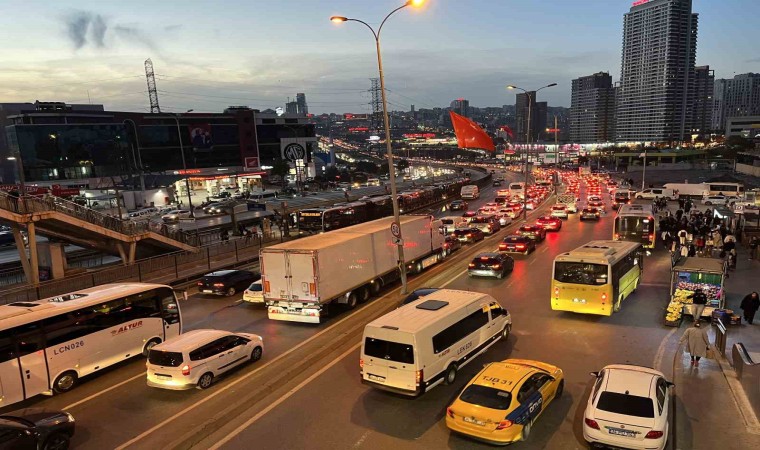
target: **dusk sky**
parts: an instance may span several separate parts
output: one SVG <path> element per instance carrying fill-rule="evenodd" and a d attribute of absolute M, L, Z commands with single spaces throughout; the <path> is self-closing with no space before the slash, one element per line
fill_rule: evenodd
<path fill-rule="evenodd" d="M 0 33 L 3 48 L 0 54 L 0 102 L 44 101 L 89 102 L 106 104 L 106 109 L 144 111 L 149 108 L 143 61 L 150 56 L 154 64 L 162 111 L 220 111 L 230 105 L 245 105 L 260 109 L 280 107 L 298 92 L 305 92 L 311 112 L 369 112 L 369 78 L 378 76 L 371 32 L 358 23 L 333 24 L 327 19 L 334 14 L 362 19 L 374 25 L 404 0 L 343 0 L 97 1 L 0 1 Z M 614 81 L 619 80 L 623 15 L 631 7 L 631 0 L 428 0 L 421 9 L 407 8 L 395 14 L 383 28 L 383 54 L 391 109 L 446 107 L 454 99 L 462 96 L 478 107 L 514 104 L 514 94 L 504 88 L 510 83 L 529 89 L 556 82 L 559 86 L 542 91 L 538 98 L 552 106 L 570 106 L 570 79 L 602 71 L 610 71 Z M 760 49 L 758 45 L 759 0 L 693 0 L 693 11 L 699 13 L 697 65 L 710 65 L 718 79 L 760 70 Z"/>

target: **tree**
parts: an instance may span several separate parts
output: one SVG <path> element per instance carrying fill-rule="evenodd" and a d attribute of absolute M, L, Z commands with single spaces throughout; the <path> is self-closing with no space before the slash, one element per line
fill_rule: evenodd
<path fill-rule="evenodd" d="M 326 168 L 324 176 L 327 181 L 335 181 L 336 177 L 340 174 L 339 173 L 338 169 L 333 165 L 331 165 Z"/>
<path fill-rule="evenodd" d="M 270 171 L 270 175 L 278 175 L 284 178 L 289 172 L 290 166 L 288 162 L 284 160 L 280 159 L 276 159 L 273 163 Z"/>
<path fill-rule="evenodd" d="M 378 172 L 378 168 L 376 164 L 372 162 L 368 161 L 358 161 L 356 165 L 356 167 L 357 171 L 364 172 L 371 174 L 375 174 Z"/>

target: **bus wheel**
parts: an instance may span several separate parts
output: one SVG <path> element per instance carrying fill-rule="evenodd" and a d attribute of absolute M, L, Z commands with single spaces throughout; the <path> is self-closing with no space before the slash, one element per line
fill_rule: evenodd
<path fill-rule="evenodd" d="M 78 375 L 73 371 L 67 371 L 58 376 L 55 380 L 53 384 L 53 389 L 54 393 L 59 394 L 67 392 L 73 389 L 76 385 L 78 381 Z"/>
<path fill-rule="evenodd" d="M 355 292 L 352 292 L 348 297 L 345 305 L 347 309 L 354 309 L 357 305 L 357 297 Z"/>
<path fill-rule="evenodd" d="M 370 296 L 370 291 L 369 287 L 363 287 L 359 289 L 359 302 L 363 303 L 369 300 Z"/>
<path fill-rule="evenodd" d="M 622 300 L 622 296 L 620 296 L 614 304 L 613 307 L 613 312 L 617 313 L 618 312 L 620 311 L 621 307 Z"/>
<path fill-rule="evenodd" d="M 149 353 L 149 352 L 154 346 L 160 344 L 161 340 L 157 338 L 156 338 L 149 340 L 144 347 L 143 352 L 142 351 L 143 356 L 148 357 Z"/>

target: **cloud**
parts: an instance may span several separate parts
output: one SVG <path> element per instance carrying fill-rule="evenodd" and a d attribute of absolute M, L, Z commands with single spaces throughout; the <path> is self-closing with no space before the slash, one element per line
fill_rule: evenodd
<path fill-rule="evenodd" d="M 81 48 L 88 42 L 86 36 L 89 25 L 92 19 L 92 15 L 90 13 L 82 11 L 77 11 L 70 14 L 63 19 L 66 27 L 66 32 L 68 37 L 72 42 L 77 50 Z"/>
<path fill-rule="evenodd" d="M 91 24 L 92 30 L 91 34 L 92 36 L 93 42 L 97 47 L 101 48 L 105 47 L 105 42 L 104 40 L 107 29 L 107 25 L 103 17 L 99 15 L 95 15 L 92 19 Z"/>
<path fill-rule="evenodd" d="M 164 27 L 163 30 L 169 32 L 176 31 L 183 28 L 183 25 L 179 24 L 175 24 L 173 25 L 169 25 Z"/>
<path fill-rule="evenodd" d="M 95 12 L 78 10 L 67 15 L 62 19 L 66 30 L 66 35 L 73 45 L 75 50 L 79 50 L 89 45 L 99 48 L 108 48 L 117 41 L 124 42 L 142 47 L 146 47 L 154 51 L 158 51 L 158 47 L 153 38 L 136 25 L 132 24 L 116 24 L 111 27 L 105 17 Z M 180 29 L 183 25 L 171 25 L 164 28 L 165 32 Z"/>
<path fill-rule="evenodd" d="M 132 25 L 116 25 L 113 29 L 114 33 L 120 38 L 128 42 L 140 44 L 152 50 L 156 51 L 157 47 L 152 38 L 136 26 Z"/>
<path fill-rule="evenodd" d="M 745 60 L 746 63 L 760 63 L 760 57 L 757 57 L 753 58 Z"/>

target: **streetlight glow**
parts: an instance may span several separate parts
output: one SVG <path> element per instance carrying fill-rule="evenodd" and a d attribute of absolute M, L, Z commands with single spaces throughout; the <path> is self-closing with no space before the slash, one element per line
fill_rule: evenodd
<path fill-rule="evenodd" d="M 9 161 L 15 161 L 16 159 L 16 157 L 12 156 L 10 156 L 6 158 Z"/>
<path fill-rule="evenodd" d="M 418 7 L 422 6 L 425 0 L 410 0 L 406 3 L 411 6 Z"/>
<path fill-rule="evenodd" d="M 331 21 L 335 23 L 340 23 L 345 22 L 348 20 L 347 17 L 339 16 L 334 16 L 330 17 L 330 21 Z"/>
<path fill-rule="evenodd" d="M 517 87 L 513 85 L 509 85 L 508 84 L 507 89 L 513 90 L 511 89 L 516 89 Z"/>

